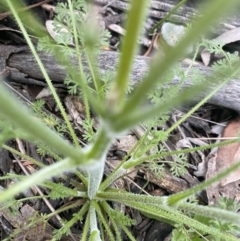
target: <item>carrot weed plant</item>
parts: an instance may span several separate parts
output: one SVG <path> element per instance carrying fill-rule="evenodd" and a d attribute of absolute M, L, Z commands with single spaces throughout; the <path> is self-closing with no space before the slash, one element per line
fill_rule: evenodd
<path fill-rule="evenodd" d="M 166 222 L 177 228 L 173 235 L 174 240 L 181 233 L 188 240 L 183 228 L 187 227 L 200 233 L 210 235 L 218 240 L 239 240 L 235 236 L 227 231 L 222 231 L 205 219 L 193 217 L 199 216 L 214 220 L 218 220 L 235 225 L 240 225 L 240 216 L 233 211 L 224 210 L 214 207 L 201 206 L 195 203 L 186 202 L 187 199 L 237 169 L 240 165 L 238 162 L 215 177 L 185 191 L 168 196 L 158 197 L 132 193 L 112 187 L 113 183 L 130 169 L 150 160 L 156 160 L 168 155 L 176 155 L 180 153 L 168 152 L 163 149 L 159 152 L 152 151 L 157 143 L 165 141 L 174 129 L 239 72 L 239 60 L 237 56 L 228 55 L 228 60 L 217 63 L 211 76 L 202 77 L 200 82 L 196 82 L 192 87 L 179 91 L 181 85 L 165 91 L 164 95 L 159 99 L 157 90 L 161 89 L 164 84 L 169 83 L 174 72 L 173 67 L 177 60 L 183 56 L 188 46 L 197 40 L 200 35 L 221 16 L 225 13 L 229 13 L 232 8 L 238 4 L 238 0 L 223 1 L 225 0 L 212 1 L 205 7 L 203 16 L 193 22 L 191 27 L 176 47 L 172 48 L 164 58 L 156 57 L 156 61 L 150 65 L 148 73 L 130 94 L 126 94 L 130 83 L 130 74 L 133 64 L 134 57 L 138 48 L 137 41 L 149 8 L 149 1 L 132 1 L 126 24 L 126 34 L 122 43 L 120 60 L 115 74 L 110 81 L 106 81 L 106 76 L 98 69 L 96 60 L 100 47 L 106 44 L 107 32 L 98 28 L 95 19 L 88 20 L 91 9 L 85 1 L 67 0 L 66 4 L 60 3 L 57 9 L 57 15 L 55 22 L 56 37 L 55 42 L 46 37 L 40 40 L 39 50 L 46 51 L 54 55 L 66 69 L 70 91 L 81 94 L 86 110 L 86 118 L 84 127 L 89 136 L 85 136 L 89 143 L 86 147 L 81 147 L 63 106 L 47 73 L 38 55 L 36 48 L 32 43 L 25 29 L 25 24 L 17 13 L 18 5 L 17 1 L 5 0 L 20 28 L 37 62 L 58 106 L 65 123 L 64 127 L 57 127 L 71 134 L 71 143 L 58 133 L 56 128 L 51 127 L 18 102 L 16 97 L 12 94 L 1 84 L 0 106 L 1 114 L 1 144 L 3 148 L 11 149 L 4 144 L 8 139 L 21 138 L 46 147 L 56 158 L 56 163 L 42 167 L 37 172 L 26 177 L 18 176 L 22 180 L 1 192 L 0 201 L 4 209 L 20 200 L 14 200 L 15 195 L 35 185 L 42 185 L 50 190 L 48 197 L 53 199 L 70 197 L 74 198 L 74 202 L 47 215 L 42 216 L 41 220 L 45 220 L 64 211 L 78 206 L 78 210 L 70 220 L 61 220 L 62 227 L 54 232 L 52 240 L 60 240 L 63 234 L 70 235 L 72 226 L 79 221 L 83 221 L 82 240 L 122 240 L 121 228 L 130 241 L 135 239 L 128 226 L 135 224 L 133 220 L 113 207 L 111 203 L 116 202 L 138 210 L 146 216 Z M 177 104 L 184 103 L 201 90 L 206 90 L 209 81 L 216 84 L 216 88 L 208 92 L 206 96 L 182 118 L 168 130 L 153 134 L 155 139 L 149 140 L 147 134 L 137 143 L 136 150 L 141 151 L 144 147 L 144 153 L 133 150 L 131 154 L 121 162 L 109 176 L 103 179 L 103 175 L 106 157 L 112 142 L 121 134 L 141 123 L 152 126 L 158 121 L 166 121 L 168 110 Z M 79 181 L 72 180 L 73 189 L 51 181 L 54 176 L 63 176 L 66 171 L 74 173 Z M 99 119 L 99 129 L 94 133 L 90 109 Z M 82 57 L 87 60 L 89 67 L 89 73 L 85 72 L 82 65 Z M 69 64 L 72 55 L 78 59 L 77 69 Z M 175 163 L 173 172 L 178 175 L 185 170 Z M 148 96 L 156 103 L 150 108 L 145 106 Z M 201 148 L 194 148 L 181 151 L 187 153 Z M 190 71 L 181 74 L 183 82 Z M 41 113 L 41 104 L 34 109 Z M 192 240 L 200 240 L 199 236 L 195 235 Z M 184 161 L 179 157 L 178 161 L 184 165 Z M 74 48 L 69 46 L 69 42 L 74 43 Z M 199 73 L 195 71 L 195 77 L 199 78 Z M 38 221 L 33 219 L 32 226 Z M 212 144 L 203 148 L 212 148 Z M 2 178 L 11 178 L 10 174 Z M 213 42 L 207 46 L 217 45 Z"/>

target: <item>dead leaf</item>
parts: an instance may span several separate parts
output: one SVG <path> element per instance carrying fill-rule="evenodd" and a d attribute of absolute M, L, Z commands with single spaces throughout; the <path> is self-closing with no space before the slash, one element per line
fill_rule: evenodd
<path fill-rule="evenodd" d="M 174 24 L 169 22 L 165 22 L 162 26 L 161 31 L 162 36 L 164 40 L 169 46 L 174 47 L 181 41 L 186 34 L 187 33 L 187 29 L 185 26 L 181 25 Z M 193 49 L 193 45 L 189 45 L 186 50 L 187 55 L 188 54 L 192 53 Z"/>
<path fill-rule="evenodd" d="M 208 170 L 206 176 L 206 180 L 216 175 L 240 160 L 240 143 L 234 143 L 229 145 L 223 146 L 219 148 L 216 154 L 216 157 L 209 160 L 208 163 Z M 215 203 L 219 196 L 226 196 L 234 199 L 240 200 L 240 191 L 238 187 L 240 184 L 240 169 L 238 169 L 219 182 L 213 185 L 207 189 L 207 194 L 210 202 Z M 237 117 L 228 124 L 223 133 L 223 138 L 233 138 L 238 136 L 240 129 L 240 117 Z"/>
<path fill-rule="evenodd" d="M 46 87 L 44 88 L 40 91 L 36 97 L 36 99 L 39 99 L 51 96 L 52 94 L 52 92 L 49 87 Z"/>
<path fill-rule="evenodd" d="M 54 25 L 54 21 L 52 20 L 47 20 L 45 24 L 46 26 L 46 28 L 48 32 L 55 41 L 58 41 L 59 37 L 61 33 L 66 33 L 70 34 L 68 30 L 67 29 L 67 28 L 62 27 L 60 31 L 56 31 L 56 29 Z M 68 42 L 67 44 L 70 46 L 75 46 L 74 44 L 73 37 L 71 37 Z M 62 26 L 58 25 L 59 28 Z"/>
<path fill-rule="evenodd" d="M 222 34 L 213 40 L 219 41 L 225 45 L 230 43 L 235 42 L 240 40 L 240 27 L 233 29 L 226 32 Z M 211 58 L 211 53 L 205 48 L 201 53 L 201 57 L 203 62 L 205 66 L 208 66 L 210 62 Z"/>
<path fill-rule="evenodd" d="M 240 143 L 233 143 L 235 144 L 228 145 L 221 148 L 219 148 L 217 155 L 217 167 L 219 171 L 221 171 L 232 165 L 240 160 Z M 240 129 L 240 119 L 238 118 L 239 119 L 235 120 L 228 125 L 224 132 L 224 136 L 222 137 L 237 137 Z M 221 185 L 224 186 L 228 184 L 239 180 L 240 178 L 240 170 L 236 170 L 229 175 L 221 181 Z"/>
<path fill-rule="evenodd" d="M 83 120 L 81 116 L 80 117 L 80 113 L 76 107 L 71 96 L 67 96 L 65 99 L 64 104 L 65 102 L 66 109 L 67 109 L 70 116 L 73 121 L 81 127 L 82 126 Z M 80 127 L 81 131 L 83 131 L 83 132 L 85 131 L 81 128 Z"/>
<path fill-rule="evenodd" d="M 129 135 L 124 135 L 119 137 L 118 139 L 119 140 L 114 143 L 117 149 L 119 150 L 126 151 L 124 152 L 129 153 L 136 144 L 138 140 L 137 139 L 134 135 L 128 134 Z"/>

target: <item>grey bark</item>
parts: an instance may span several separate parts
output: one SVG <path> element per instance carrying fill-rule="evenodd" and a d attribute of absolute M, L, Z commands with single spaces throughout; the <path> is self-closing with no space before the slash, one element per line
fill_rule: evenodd
<path fill-rule="evenodd" d="M 40 70 L 34 58 L 30 52 L 22 48 L 20 48 L 20 52 L 16 53 L 16 50 L 6 59 L 4 68 L 0 69 L 0 72 L 7 69 L 10 73 L 8 77 L 14 81 L 27 83 L 33 79 L 42 85 L 46 85 Z M 240 111 L 240 83 L 238 79 L 233 79 L 208 101 L 209 103 Z M 56 83 L 62 83 L 66 74 L 65 68 L 61 65 L 50 55 L 43 53 L 39 53 L 41 59 L 52 81 Z M 146 74 L 148 70 L 150 59 L 147 57 L 137 56 L 134 61 L 133 68 L 131 75 L 131 80 L 135 86 L 141 81 Z M 107 51 L 103 51 L 100 55 L 98 61 L 99 68 L 103 72 L 110 70 L 112 71 L 116 71 L 119 58 L 119 54 L 117 52 Z M 203 67 L 198 67 L 204 77 L 211 74 L 211 68 L 202 66 Z M 183 85 L 183 89 L 193 85 L 191 79 L 187 79 Z M 196 102 L 199 101 L 199 96 L 204 97 L 206 92 L 202 93 L 198 93 L 201 95 L 193 97 L 192 101 Z M 176 85 L 179 81 L 178 76 L 175 76 L 171 83 Z M 83 60 L 83 65 L 85 70 L 88 71 L 87 62 Z M 1 49 L 7 47 L 3 45 L 0 45 L 0 59 L 5 57 L 1 55 Z M 72 61 L 77 67 L 77 59 L 73 58 Z M 210 83 L 208 88 L 214 88 L 215 86 Z M 183 70 L 188 66 L 182 66 Z"/>
<path fill-rule="evenodd" d="M 22 83 L 27 83 L 45 86 L 46 84 L 39 68 L 31 53 L 28 51 L 26 46 L 22 47 L 0 45 L 0 76 L 7 79 Z M 216 94 L 207 102 L 217 105 L 240 111 L 240 105 L 239 101 L 240 93 L 240 86 L 239 81 L 236 79 L 231 81 Z M 148 20 L 145 26 L 145 30 L 149 30 L 155 23 L 161 19 L 179 2 L 175 0 L 152 0 Z M 66 74 L 66 69 L 51 56 L 40 52 L 40 57 L 52 81 L 57 85 L 61 85 Z M 195 3 L 200 1 L 188 1 L 186 5 L 178 9 L 176 13 L 172 15 L 169 20 L 181 24 L 186 24 L 199 15 Z M 149 65 L 150 59 L 146 57 L 138 56 L 135 59 L 133 69 L 131 75 L 131 80 L 136 86 L 146 74 Z M 105 51 L 100 54 L 98 63 L 99 67 L 102 72 L 109 70 L 115 71 L 116 70 L 119 57 L 119 53 Z M 216 35 L 220 34 L 232 28 L 240 26 L 240 21 L 238 21 L 238 17 L 232 16 L 230 18 L 226 18 L 219 22 L 219 26 L 212 29 L 212 33 Z M 103 6 L 111 3 L 110 7 L 126 12 L 129 6 L 128 1 L 124 0 L 95 0 L 95 2 L 100 4 Z M 203 76 L 211 74 L 211 69 L 207 67 L 199 67 L 200 70 Z M 191 79 L 187 79 L 182 88 L 186 88 L 192 85 Z M 176 84 L 179 80 L 177 76 L 173 79 L 172 84 Z M 88 70 L 86 61 L 83 61 L 84 68 L 87 72 Z M 200 97 L 194 97 L 192 101 L 198 101 Z M 73 63 L 77 65 L 76 59 L 72 59 Z M 200 96 L 204 97 L 205 93 L 201 93 Z M 214 86 L 209 85 L 209 88 L 214 88 Z M 187 68 L 183 65 L 183 69 Z"/>
<path fill-rule="evenodd" d="M 145 28 L 147 31 L 156 24 L 159 20 L 164 18 L 170 10 L 174 8 L 180 1 L 174 0 L 152 0 L 150 6 L 151 7 L 148 16 L 148 20 L 145 26 Z M 172 14 L 168 21 L 184 25 L 190 22 L 201 15 L 198 10 L 197 11 L 199 2 L 203 3 L 208 1 L 195 1 L 191 0 L 177 10 L 176 13 Z M 227 31 L 240 26 L 239 15 L 233 15 L 232 13 L 231 17 L 225 17 L 218 21 L 217 26 L 211 28 L 211 33 L 213 36 L 217 36 Z M 95 0 L 93 1 L 103 6 L 109 5 L 109 6 L 119 10 L 125 12 L 129 9 L 129 5 L 128 1 L 124 0 Z"/>

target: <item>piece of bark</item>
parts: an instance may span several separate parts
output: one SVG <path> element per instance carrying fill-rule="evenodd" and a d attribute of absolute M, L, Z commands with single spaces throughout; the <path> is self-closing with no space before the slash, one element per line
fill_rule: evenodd
<path fill-rule="evenodd" d="M 0 45 L 0 78 L 4 79 L 8 77 L 10 73 L 11 69 L 9 68 L 10 67 L 6 68 L 7 64 L 8 63 L 6 63 L 9 57 L 12 53 L 20 52 L 25 50 L 29 48 L 26 46 L 19 47 L 10 45 Z"/>
<path fill-rule="evenodd" d="M 11 74 L 11 78 L 12 80 L 16 80 L 17 82 L 22 83 L 34 84 L 42 86 L 46 86 L 46 83 L 30 78 L 29 77 L 27 74 L 23 73 L 17 69 L 16 68 L 12 68 L 6 65 L 10 55 L 14 53 L 18 53 L 29 50 L 28 46 L 20 46 L 22 47 L 11 45 L 0 45 L 0 79 L 8 79 L 10 76 L 10 72 Z"/>
<path fill-rule="evenodd" d="M 34 78 L 43 83 L 45 83 L 43 76 L 32 54 L 28 51 L 21 52 L 12 54 L 4 60 L 7 64 L 6 68 L 11 71 L 10 78 L 18 83 L 19 81 L 17 74 L 11 74 L 17 71 L 21 74 L 25 76 L 25 81 L 28 78 L 32 79 Z M 240 81 L 236 79 L 233 79 L 226 85 L 215 94 L 212 98 L 208 100 L 208 103 L 232 109 L 233 110 L 240 111 L 240 104 L 239 100 L 240 96 Z M 66 71 L 64 67 L 58 63 L 51 55 L 43 53 L 38 53 L 50 77 L 53 82 L 62 83 L 66 75 Z M 147 57 L 139 56 L 135 57 L 131 76 L 131 80 L 135 87 L 143 78 L 147 73 L 149 64 L 151 59 Z M 99 55 L 98 62 L 98 66 L 102 73 L 106 71 L 111 71 L 116 72 L 117 65 L 119 60 L 119 53 L 111 51 L 104 51 Z M 198 67 L 203 76 L 211 75 L 211 68 L 202 66 L 203 67 Z M 202 93 L 199 93 L 199 96 L 194 96 L 191 100 L 193 103 L 198 101 L 206 95 L 206 91 Z M 183 84 L 182 89 L 188 88 L 194 84 L 189 77 Z M 87 61 L 83 60 L 83 67 L 85 71 L 89 72 Z M 175 76 L 172 81 L 173 86 L 179 82 L 179 77 Z M 214 89 L 217 85 L 212 85 L 209 83 L 208 89 Z M 73 57 L 72 63 L 77 66 L 77 59 Z M 0 45 L 0 53 L 7 46 L 3 45 Z M 182 66 L 183 70 L 187 70 L 187 66 Z M 0 55 L 0 63 L 2 62 L 1 58 L 5 58 Z M 20 83 L 22 80 L 20 78 Z M 0 68 L 0 72 L 2 71 Z"/>
<path fill-rule="evenodd" d="M 186 181 L 180 178 L 173 176 L 167 168 L 166 167 L 163 176 L 160 178 L 158 178 L 156 174 L 155 174 L 150 170 L 148 169 L 146 170 L 145 179 L 148 180 L 153 183 L 166 190 L 170 193 L 177 193 L 185 190 L 189 188 L 189 186 Z"/>
<path fill-rule="evenodd" d="M 53 233 L 54 229 L 48 222 L 44 223 L 37 211 L 35 211 L 32 207 L 27 204 L 26 204 L 20 208 L 18 213 L 13 215 L 2 205 L 0 205 L 1 209 L 0 213 L 14 228 L 19 230 L 20 231 L 17 236 L 18 237 L 14 237 L 14 240 L 24 240 L 26 239 L 30 241 L 42 241 L 49 240 L 53 237 Z M 73 239 L 69 236 L 63 235 L 63 237 L 59 240 L 66 241 L 72 241 Z M 79 234 L 73 234 L 74 238 L 77 240 L 81 239 Z M 32 226 L 27 226 L 31 224 L 32 223 L 30 222 L 33 221 Z M 37 223 L 35 222 L 38 221 Z"/>
<path fill-rule="evenodd" d="M 159 220 L 154 220 L 150 227 L 146 233 L 146 235 L 144 239 L 146 241 L 164 241 L 166 237 L 170 234 L 173 228 L 174 227 L 169 224 L 164 222 L 157 221 Z"/>
<path fill-rule="evenodd" d="M 38 3 L 36 3 L 26 7 L 22 7 L 21 9 L 18 9 L 18 12 L 26 11 L 27 10 L 38 7 L 44 4 L 53 1 L 51 0 L 44 0 Z M 2 20 L 7 17 L 12 15 L 12 12 L 11 11 L 7 11 L 9 12 L 0 13 L 0 20 Z"/>
<path fill-rule="evenodd" d="M 8 210 L 3 208 L 1 211 L 1 215 L 5 216 L 4 217 L 14 228 L 20 230 L 16 238 L 15 236 L 15 240 L 21 240 L 25 238 L 29 240 L 34 241 L 32 240 L 38 241 L 47 240 L 47 239 L 52 237 L 51 233 L 52 233 L 54 229 L 53 229 L 47 222 L 46 227 L 39 217 L 36 216 L 36 211 L 27 204 L 20 208 L 20 209 L 18 213 L 13 215 L 10 214 Z M 33 224 L 31 228 L 25 228 L 22 226 L 28 224 L 32 221 L 28 221 L 35 216 L 35 221 L 38 220 L 40 221 L 34 225 Z"/>
<path fill-rule="evenodd" d="M 200 15 L 197 9 L 197 4 L 192 3 L 193 4 L 186 4 L 180 7 L 175 13 L 171 15 L 168 21 L 176 23 L 185 25 L 195 18 Z M 179 3 L 179 1 L 165 0 L 152 0 L 150 6 L 148 17 L 157 20 L 163 19 L 168 13 L 171 10 Z M 225 17 L 218 21 L 217 27 L 212 27 L 210 32 L 217 36 L 229 30 L 240 26 L 238 15 L 233 15 L 230 17 Z M 103 5 L 103 6 L 108 5 L 112 7 L 125 12 L 129 9 L 129 5 L 128 1 L 122 0 L 115 0 L 110 2 L 109 4 L 109 0 L 94 0 L 94 2 Z M 187 1 L 191 3 L 192 1 Z M 207 1 L 202 1 L 205 2 Z"/>
<path fill-rule="evenodd" d="M 12 165 L 12 162 L 9 157 L 9 151 L 3 148 L 1 149 L 0 150 L 0 171 L 3 175 L 7 175 L 5 174 L 9 173 L 11 165 Z M 6 143 L 7 146 L 10 143 Z"/>

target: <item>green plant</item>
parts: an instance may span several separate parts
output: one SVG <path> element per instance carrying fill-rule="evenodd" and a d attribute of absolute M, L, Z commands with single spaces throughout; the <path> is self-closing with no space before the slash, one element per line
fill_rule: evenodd
<path fill-rule="evenodd" d="M 176 229 L 173 230 L 173 234 L 172 241 L 183 240 L 202 240 L 207 239 L 205 240 L 220 241 L 224 241 L 224 239 L 220 239 L 217 237 L 208 233 L 202 232 L 200 232 L 195 229 L 191 229 L 191 227 L 187 227 L 182 224 L 176 224 Z M 206 217 L 199 215 L 194 215 L 193 219 L 218 229 L 218 230 L 222 232 L 226 232 L 232 234 L 236 236 L 239 232 L 238 227 L 237 225 L 220 220 Z M 228 210 L 230 211 L 237 212 L 239 209 L 239 203 L 231 199 L 229 199 L 225 197 L 220 197 L 217 204 L 215 206 L 224 210 Z"/>
<path fill-rule="evenodd" d="M 150 67 L 149 73 L 127 98 L 126 93 L 129 87 L 129 76 L 137 48 L 137 41 L 147 12 L 149 1 L 132 1 L 126 25 L 126 34 L 122 46 L 122 52 L 116 75 L 110 86 L 106 87 L 106 81 L 96 66 L 96 48 L 103 43 L 96 41 L 95 34 L 94 21 L 87 21 L 88 8 L 84 1 L 70 0 L 59 9 L 59 21 L 55 27 L 58 32 L 57 45 L 52 43 L 45 38 L 42 43 L 42 49 L 50 51 L 66 67 L 74 89 L 71 93 L 77 93 L 79 85 L 86 110 L 86 116 L 85 129 L 93 134 L 86 139 L 92 140 L 86 148 L 81 148 L 61 102 L 24 27 L 23 23 L 16 12 L 17 2 L 6 0 L 49 86 L 58 105 L 72 139 L 72 145 L 55 131 L 53 126 L 49 127 L 42 121 L 38 119 L 18 102 L 15 96 L 9 94 L 1 83 L 0 108 L 3 121 L 1 136 L 2 146 L 9 149 L 4 143 L 8 139 L 19 137 L 37 143 L 44 143 L 62 159 L 51 165 L 43 168 L 2 192 L 0 198 L 1 202 L 7 201 L 23 190 L 35 185 L 42 185 L 52 190 L 48 196 L 52 198 L 62 198 L 71 197 L 75 201 L 44 217 L 45 219 L 71 208 L 78 207 L 78 210 L 69 221 L 61 220 L 62 228 L 55 232 L 53 240 L 57 240 L 64 234 L 71 234 L 70 228 L 79 220 L 85 220 L 81 240 L 86 240 L 89 235 L 89 240 L 107 240 L 122 240 L 119 227 L 125 232 L 129 240 L 136 240 L 126 226 L 133 224 L 132 220 L 110 206 L 111 201 L 137 209 L 147 216 L 175 225 L 205 233 L 224 240 L 238 240 L 235 236 L 220 230 L 215 226 L 210 226 L 204 221 L 192 218 L 189 213 L 210 218 L 214 218 L 238 225 L 240 221 L 239 215 L 233 212 L 186 202 L 184 200 L 236 170 L 240 165 L 238 162 L 217 176 L 186 191 L 169 196 L 157 197 L 129 193 L 115 188 L 111 188 L 111 184 L 120 177 L 125 174 L 128 169 L 153 159 L 160 159 L 168 155 L 176 155 L 202 149 L 194 148 L 182 151 L 168 152 L 163 149 L 159 152 L 151 152 L 156 142 L 164 142 L 175 128 L 239 72 L 239 59 L 227 56 L 228 61 L 222 61 L 217 64 L 213 74 L 185 90 L 173 89 L 166 90 L 162 99 L 155 98 L 157 93 L 149 93 L 160 83 L 168 83 L 172 78 L 166 78 L 166 73 L 183 54 L 188 45 L 193 42 L 224 12 L 232 8 L 239 2 L 232 0 L 227 2 L 223 0 L 212 1 L 204 13 L 204 17 L 195 22 L 191 29 L 175 48 L 171 49 L 162 61 L 159 57 Z M 209 80 L 220 85 L 212 91 L 188 113 L 169 129 L 158 133 L 152 133 L 155 141 L 147 140 L 147 133 L 136 146 L 130 159 L 125 158 L 121 163 L 106 179 L 102 181 L 106 156 L 112 141 L 124 132 L 147 119 L 152 118 L 166 120 L 166 113 L 175 104 L 183 103 L 203 89 L 207 89 L 206 84 Z M 51 182 L 47 180 L 54 176 L 63 176 L 64 171 L 71 171 L 75 173 L 77 179 L 71 180 L 72 188 Z M 90 106 L 92 111 L 99 117 L 100 126 L 96 134 L 92 131 L 92 124 Z M 147 157 L 140 156 L 138 151 L 145 141 L 151 144 L 143 151 L 151 153 Z M 69 57 L 75 52 L 78 59 L 78 70 L 70 65 Z M 90 76 L 84 72 L 81 60 L 83 56 L 88 61 Z M 148 96 L 154 101 L 155 105 L 150 109 L 143 106 Z M 191 69 L 191 65 L 186 73 L 179 73 L 183 82 Z M 76 50 L 69 47 L 68 42 L 73 39 Z M 155 122 L 146 124 L 149 130 Z M 67 28 L 67 32 L 62 31 L 62 24 Z M 83 31 L 91 26 L 92 31 Z M 212 148 L 212 144 L 203 148 Z M 174 156 L 180 161 L 182 157 Z M 99 31 L 100 36 L 105 33 Z M 176 165 L 174 171 L 178 172 Z M 111 227 L 107 224 L 111 221 Z M 79 14 L 84 11 L 84 15 Z"/>

